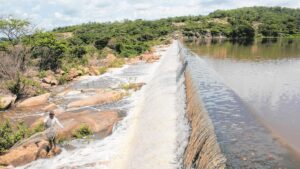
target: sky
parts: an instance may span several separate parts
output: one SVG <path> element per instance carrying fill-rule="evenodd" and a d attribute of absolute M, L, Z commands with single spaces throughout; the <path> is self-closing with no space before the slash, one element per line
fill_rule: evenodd
<path fill-rule="evenodd" d="M 294 8 L 300 8 L 300 0 L 0 0 L 0 16 L 3 17 L 12 16 L 25 19 L 28 19 L 39 28 L 50 29 L 57 27 L 64 26 L 73 25 L 90 22 L 96 22 L 119 21 L 126 19 L 134 20 L 135 19 L 145 19 L 150 20 L 175 16 L 194 15 L 205 15 L 218 9 L 229 9 L 252 6 L 278 6 Z"/>

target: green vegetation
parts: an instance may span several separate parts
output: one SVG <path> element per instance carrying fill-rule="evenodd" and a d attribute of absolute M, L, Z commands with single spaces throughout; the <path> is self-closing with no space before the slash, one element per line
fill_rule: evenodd
<path fill-rule="evenodd" d="M 174 18 L 174 21 L 178 23 L 183 23 L 180 26 L 184 35 L 190 37 L 202 37 L 210 35 L 214 37 L 223 36 L 236 39 L 239 38 L 254 38 L 255 36 L 272 37 L 295 37 L 299 36 L 300 28 L 300 9 L 293 9 L 277 7 L 248 7 L 231 10 L 218 10 L 209 14 L 208 16 L 198 16 L 180 17 Z"/>
<path fill-rule="evenodd" d="M 252 39 L 255 37 L 300 37 L 300 9 L 293 9 L 277 7 L 248 7 L 231 10 L 218 10 L 206 16 L 187 16 L 168 18 L 151 21 L 142 20 L 140 19 L 132 21 L 126 20 L 119 22 L 93 23 L 64 27 L 60 27 L 48 32 L 37 31 L 30 29 L 30 23 L 28 20 L 12 19 L 0 19 L 0 34 L 4 35 L 0 40 L 0 83 L 3 84 L 3 81 L 10 81 L 15 83 L 9 86 L 9 90 L 18 95 L 18 98 L 25 96 L 21 91 L 22 88 L 20 84 L 28 69 L 31 68 L 40 72 L 37 76 L 41 78 L 45 77 L 45 71 L 50 70 L 54 72 L 58 70 L 63 70 L 64 74 L 57 76 L 60 84 L 66 83 L 71 69 L 76 68 L 93 66 L 100 67 L 100 73 L 105 73 L 107 67 L 119 67 L 123 65 L 125 58 L 135 57 L 147 51 L 150 51 L 151 47 L 158 44 L 166 44 L 170 42 L 171 35 L 175 34 L 182 35 L 189 39 L 211 37 L 225 37 L 231 39 Z M 100 60 L 106 58 L 108 54 L 113 54 L 118 58 L 109 65 L 102 65 Z"/>
<path fill-rule="evenodd" d="M 98 69 L 100 74 L 102 74 L 106 73 L 108 68 L 106 67 L 101 67 Z"/>
<path fill-rule="evenodd" d="M 8 90 L 13 94 L 15 94 L 18 98 L 27 97 L 25 96 L 39 95 L 45 93 L 46 93 L 46 91 L 45 89 L 41 87 L 40 83 L 24 76 L 21 76 L 21 75 L 15 80 L 10 80 L 6 81 L 6 85 Z"/>
<path fill-rule="evenodd" d="M 26 126 L 23 122 L 19 122 L 14 128 L 11 123 L 8 120 L 0 124 L 0 154 L 4 153 L 16 143 L 21 140 L 25 138 L 27 138 L 38 132 L 40 132 L 44 130 L 44 127 L 42 123 L 40 126 L 40 124 L 36 126 L 37 127 L 31 129 Z"/>
<path fill-rule="evenodd" d="M 93 131 L 92 130 L 88 125 L 84 124 L 81 124 L 83 125 L 79 125 L 81 126 L 75 130 L 72 134 L 73 137 L 79 139 L 84 138 L 88 136 L 93 135 Z"/>

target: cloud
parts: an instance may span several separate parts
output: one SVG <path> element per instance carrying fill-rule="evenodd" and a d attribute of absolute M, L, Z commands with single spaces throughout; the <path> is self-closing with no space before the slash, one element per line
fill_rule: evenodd
<path fill-rule="evenodd" d="M 229 9 L 248 6 L 281 6 L 295 8 L 300 8 L 300 1 L 288 0 L 263 0 L 265 1 L 257 0 L 241 0 L 237 1 L 227 0 L 184 0 L 186 1 L 178 0 L 128 0 L 46 0 L 0 0 L 0 15 L 7 15 L 11 14 L 18 17 L 27 18 L 31 20 L 39 27 L 49 29 L 60 26 L 72 25 L 89 22 L 102 22 L 129 19 L 153 19 L 164 18 L 174 16 L 207 14 L 217 9 Z"/>

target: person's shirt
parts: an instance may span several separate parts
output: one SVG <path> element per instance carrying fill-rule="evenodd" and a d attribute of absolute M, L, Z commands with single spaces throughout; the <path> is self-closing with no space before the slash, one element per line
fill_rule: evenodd
<path fill-rule="evenodd" d="M 63 127 L 63 126 L 58 120 L 56 117 L 53 117 L 52 120 L 49 116 L 44 119 L 44 123 L 47 129 L 49 128 L 53 128 L 57 125 L 61 127 L 62 129 Z"/>

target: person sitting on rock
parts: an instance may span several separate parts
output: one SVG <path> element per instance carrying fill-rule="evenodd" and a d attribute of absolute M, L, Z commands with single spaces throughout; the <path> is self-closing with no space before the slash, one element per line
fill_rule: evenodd
<path fill-rule="evenodd" d="M 49 151 L 50 151 L 54 148 L 55 150 L 56 146 L 56 127 L 57 125 L 62 128 L 63 128 L 63 126 L 56 117 L 54 117 L 55 115 L 53 111 L 50 111 L 49 114 L 49 116 L 44 119 L 44 124 L 46 131 L 46 135 L 49 142 L 50 148 L 49 146 Z"/>

